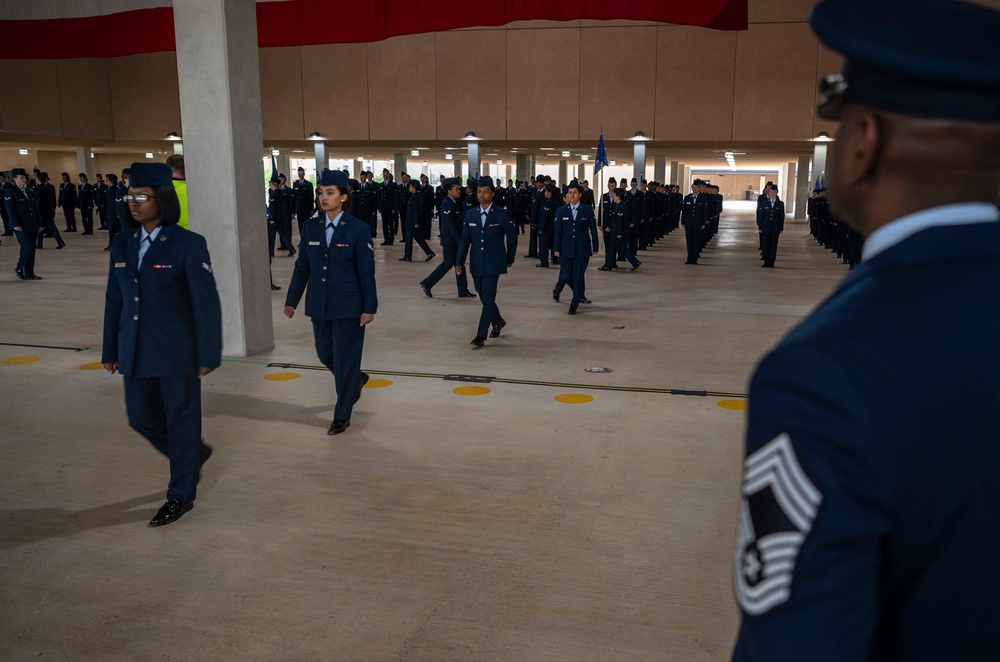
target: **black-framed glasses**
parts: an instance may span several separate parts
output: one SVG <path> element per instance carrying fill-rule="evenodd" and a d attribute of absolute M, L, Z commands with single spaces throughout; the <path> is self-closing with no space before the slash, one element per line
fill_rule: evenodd
<path fill-rule="evenodd" d="M 156 196 L 141 194 L 137 195 L 127 195 L 123 196 L 123 201 L 127 203 L 135 202 L 140 203 L 144 203 L 151 199 L 155 199 Z"/>
<path fill-rule="evenodd" d="M 822 118 L 832 120 L 839 120 L 844 103 L 844 95 L 850 86 L 842 74 L 826 75 L 819 83 L 818 90 L 822 96 L 817 106 L 817 114 Z"/>

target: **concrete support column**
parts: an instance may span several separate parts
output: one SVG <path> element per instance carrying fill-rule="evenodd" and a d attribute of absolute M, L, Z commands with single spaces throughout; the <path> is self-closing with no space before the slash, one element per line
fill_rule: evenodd
<path fill-rule="evenodd" d="M 214 262 L 214 273 L 222 304 L 224 354 L 231 356 L 256 355 L 274 348 L 272 309 L 266 230 L 262 207 L 261 110 L 255 3 L 238 0 L 174 0 L 173 9 L 182 132 L 191 148 L 185 155 L 188 181 L 220 184 L 188 187 L 190 228 L 205 236 Z"/>
<path fill-rule="evenodd" d="M 482 174 L 480 171 L 481 167 L 480 156 L 480 147 L 478 141 L 468 141 L 468 169 L 470 177 L 474 177 L 478 174 Z"/>
<path fill-rule="evenodd" d="M 797 193 L 797 164 L 794 162 L 789 162 L 786 167 L 786 180 L 785 187 L 786 191 L 784 199 L 785 204 L 786 214 L 790 214 L 794 216 L 794 211 L 800 199 Z"/>
<path fill-rule="evenodd" d="M 681 192 L 686 195 L 690 190 L 690 167 L 680 163 L 679 168 L 679 183 Z"/>
<path fill-rule="evenodd" d="M 518 181 L 523 181 L 529 179 L 529 163 L 530 157 L 526 154 L 517 154 L 515 160 L 516 161 L 515 176 Z"/>
<path fill-rule="evenodd" d="M 810 187 L 810 176 L 809 172 L 810 160 L 810 155 L 799 156 L 797 167 L 797 198 L 804 202 L 796 207 L 794 214 L 794 219 L 805 219 L 807 207 L 806 202 L 808 200 Z M 817 172 L 814 168 L 813 173 Z"/>
<path fill-rule="evenodd" d="M 71 181 L 77 184 L 78 180 L 77 173 L 86 173 L 88 181 L 93 182 L 95 178 L 95 167 L 90 146 L 79 146 L 76 148 L 77 162 L 77 172 L 71 174 Z"/>
<path fill-rule="evenodd" d="M 666 174 L 666 156 L 654 156 L 654 167 L 653 180 L 661 184 L 665 182 Z"/>
<path fill-rule="evenodd" d="M 454 159 L 454 176 L 461 178 L 463 177 L 462 166 L 463 161 L 460 159 Z M 462 185 L 464 186 L 465 182 L 463 180 Z"/>
<path fill-rule="evenodd" d="M 680 164 L 676 161 L 672 161 L 670 164 L 670 184 L 675 185 L 679 184 L 680 172 Z"/>
<path fill-rule="evenodd" d="M 401 183 L 401 176 L 404 171 L 406 171 L 407 165 L 407 155 L 404 153 L 395 153 L 393 157 L 393 171 L 394 181 L 397 183 Z"/>
<path fill-rule="evenodd" d="M 558 185 L 564 185 L 568 184 L 568 164 L 566 160 L 560 160 L 558 167 Z"/>
<path fill-rule="evenodd" d="M 315 141 L 314 146 L 315 172 L 317 180 L 317 182 L 323 170 L 329 168 L 329 150 L 327 144 L 322 141 Z"/>
<path fill-rule="evenodd" d="M 506 179 L 508 180 L 512 180 L 513 178 L 513 169 L 512 165 L 509 164 L 505 166 Z"/>
<path fill-rule="evenodd" d="M 646 147 L 645 142 L 641 141 L 634 142 L 634 153 L 633 176 L 640 182 L 645 179 L 646 159 Z"/>
<path fill-rule="evenodd" d="M 490 163 L 486 162 L 481 164 L 481 169 L 480 176 L 486 176 L 490 175 Z"/>

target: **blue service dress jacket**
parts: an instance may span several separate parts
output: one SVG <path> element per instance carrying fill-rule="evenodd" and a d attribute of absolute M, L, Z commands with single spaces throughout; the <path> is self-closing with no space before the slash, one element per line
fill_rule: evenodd
<path fill-rule="evenodd" d="M 206 241 L 202 236 L 175 225 L 162 227 L 143 257 L 141 266 L 137 266 L 141 229 L 129 228 L 115 236 L 112 241 L 104 320 L 102 363 L 117 361 L 119 371 L 123 376 L 156 377 L 197 372 L 199 367 L 216 368 L 221 364 L 222 342 L 221 309 Z"/>
<path fill-rule="evenodd" d="M 995 660 L 1000 645 L 1000 443 L 1000 222 L 928 228 L 873 256 L 845 278 L 831 296 L 761 361 L 751 382 L 737 556 L 734 571 L 736 596 L 744 615 L 733 659 L 738 662 L 791 662 Z"/>
<path fill-rule="evenodd" d="M 681 226 L 688 227 L 690 225 L 695 228 L 699 228 L 708 220 L 707 213 L 707 207 L 699 201 L 700 195 L 689 194 L 683 198 L 681 213 Z"/>
<path fill-rule="evenodd" d="M 783 202 L 779 199 L 775 199 L 773 207 L 769 199 L 765 199 L 757 208 L 757 225 L 760 230 L 766 232 L 781 232 L 784 228 L 785 210 Z"/>
<path fill-rule="evenodd" d="M 555 213 L 554 226 L 554 239 L 553 250 L 560 253 L 559 258 L 588 257 L 599 249 L 596 219 L 592 207 L 582 204 L 578 205 L 577 216 L 574 222 L 571 207 L 567 204 L 560 207 Z"/>
<path fill-rule="evenodd" d="M 450 196 L 446 196 L 442 201 L 440 207 L 441 221 L 440 219 L 441 241 L 442 246 L 452 246 L 457 248 L 460 241 L 462 230 L 462 218 L 456 202 Z"/>
<path fill-rule="evenodd" d="M 471 248 L 469 273 L 474 276 L 485 276 L 498 275 L 507 273 L 507 264 L 514 264 L 517 244 L 517 231 L 506 210 L 495 205 L 491 205 L 484 226 L 482 223 L 481 206 L 477 205 L 466 213 L 455 266 L 463 266 Z"/>
<path fill-rule="evenodd" d="M 14 185 L 6 189 L 3 200 L 9 219 L 10 228 L 20 227 L 25 232 L 37 232 L 39 225 L 39 220 L 36 216 L 34 205 L 29 192 Z"/>
<path fill-rule="evenodd" d="M 302 230 L 300 248 L 284 304 L 296 308 L 305 293 L 305 314 L 312 319 L 335 319 L 358 318 L 364 313 L 375 315 L 378 308 L 372 239 L 369 225 L 346 212 L 342 214 L 328 248 L 326 244 L 326 213 L 322 213 L 305 221 Z"/>

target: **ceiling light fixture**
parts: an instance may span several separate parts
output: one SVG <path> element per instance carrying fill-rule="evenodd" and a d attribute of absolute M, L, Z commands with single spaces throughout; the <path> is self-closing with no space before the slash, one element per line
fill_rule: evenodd
<path fill-rule="evenodd" d="M 27 155 L 29 150 L 22 148 L 20 149 L 19 150 L 19 154 L 22 155 Z"/>
<path fill-rule="evenodd" d="M 414 149 L 414 150 L 411 151 L 411 155 L 414 156 L 419 156 L 420 154 L 419 150 Z"/>
<path fill-rule="evenodd" d="M 308 140 L 312 140 L 315 141 L 324 140 L 324 138 L 320 135 L 318 131 L 314 131 L 309 135 Z"/>
<path fill-rule="evenodd" d="M 170 132 L 166 135 L 165 139 L 171 141 L 178 141 L 182 140 L 178 135 L 176 132 Z"/>
<path fill-rule="evenodd" d="M 480 141 L 480 137 L 479 139 L 474 132 L 470 131 L 465 134 L 464 140 L 469 141 Z"/>
<path fill-rule="evenodd" d="M 449 153 L 446 153 L 445 155 L 445 159 L 448 160 L 453 160 L 453 155 Z"/>

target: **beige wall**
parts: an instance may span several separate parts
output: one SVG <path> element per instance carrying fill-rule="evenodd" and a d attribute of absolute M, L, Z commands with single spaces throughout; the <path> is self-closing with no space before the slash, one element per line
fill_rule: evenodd
<path fill-rule="evenodd" d="M 260 59 L 264 141 L 303 140 L 314 130 L 332 141 L 456 141 L 468 131 L 493 141 L 593 140 L 602 129 L 607 140 L 624 140 L 639 130 L 658 141 L 803 141 L 830 127 L 812 117 L 818 77 L 839 68 L 839 58 L 821 48 L 805 22 L 813 0 L 749 0 L 751 27 L 743 32 L 723 32 L 691 27 L 627 21 L 526 21 L 498 28 L 478 28 L 399 37 L 375 43 L 261 49 Z M 161 140 L 168 131 L 181 131 L 175 54 L 155 53 L 103 60 L 0 62 L 13 80 L 0 99 L 0 128 L 4 133 L 115 141 Z"/>

